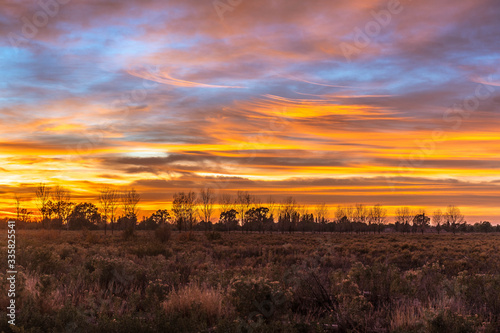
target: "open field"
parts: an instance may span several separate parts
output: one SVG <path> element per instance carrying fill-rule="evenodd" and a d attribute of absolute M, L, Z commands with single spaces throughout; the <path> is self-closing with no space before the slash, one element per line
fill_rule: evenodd
<path fill-rule="evenodd" d="M 309 234 L 173 233 L 168 241 L 161 243 L 152 232 L 142 231 L 127 240 L 117 233 L 105 237 L 102 231 L 69 231 L 19 230 L 16 235 L 17 285 L 17 314 L 15 331 L 9 327 L 5 313 L 9 301 L 7 297 L 6 260 L 1 261 L 1 330 L 8 332 L 314 332 L 499 332 L 500 322 L 500 235 L 496 234 L 409 234 Z M 7 253 L 5 233 L 1 240 L 2 253 Z"/>

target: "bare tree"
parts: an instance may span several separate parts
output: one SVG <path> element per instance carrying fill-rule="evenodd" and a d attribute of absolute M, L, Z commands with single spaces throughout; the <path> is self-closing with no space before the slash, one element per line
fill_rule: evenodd
<path fill-rule="evenodd" d="M 27 223 L 31 221 L 32 212 L 25 208 L 22 208 L 22 198 L 17 194 L 15 194 L 14 199 L 15 197 L 16 205 L 16 221 L 20 222 Z"/>
<path fill-rule="evenodd" d="M 18 194 L 15 194 L 16 208 L 16 213 L 17 217 L 16 220 L 19 221 L 20 221 L 21 209 L 21 199 Z"/>
<path fill-rule="evenodd" d="M 396 215 L 396 223 L 402 224 L 402 228 L 403 232 L 407 231 L 408 233 L 410 230 L 409 226 L 415 214 L 414 213 L 409 207 L 400 207 L 395 210 Z"/>
<path fill-rule="evenodd" d="M 448 228 L 450 226 L 454 234 L 456 231 L 457 225 L 463 223 L 464 221 L 464 215 L 462 215 L 460 209 L 457 207 L 453 205 L 449 205 L 444 215 L 445 220 Z"/>
<path fill-rule="evenodd" d="M 355 217 L 354 213 L 355 211 L 354 207 L 350 206 L 345 206 L 344 209 L 345 215 L 350 222 L 354 221 L 354 217 Z"/>
<path fill-rule="evenodd" d="M 31 222 L 32 211 L 30 211 L 25 208 L 21 208 L 20 210 L 19 217 L 19 221 L 23 223 L 27 223 Z"/>
<path fill-rule="evenodd" d="M 210 188 L 200 189 L 200 200 L 202 207 L 201 211 L 203 219 L 205 223 L 209 223 L 211 220 L 212 215 L 213 211 L 213 207 L 215 202 L 215 196 L 213 190 Z"/>
<path fill-rule="evenodd" d="M 328 212 L 328 208 L 326 205 L 326 203 L 322 203 L 318 205 L 317 204 L 315 211 L 316 215 L 316 219 L 317 223 L 325 223 L 327 220 Z"/>
<path fill-rule="evenodd" d="M 181 233 L 183 225 L 185 230 L 192 230 L 196 213 L 196 193 L 192 192 L 185 193 L 181 192 L 179 193 L 175 193 L 172 205 L 172 211 L 175 217 L 179 232 Z"/>
<path fill-rule="evenodd" d="M 296 218 L 298 214 L 298 209 L 296 201 L 293 197 L 289 197 L 284 199 L 280 207 L 280 215 L 279 217 L 280 221 L 282 234 L 287 228 L 290 233 L 295 230 L 295 225 L 298 219 Z"/>
<path fill-rule="evenodd" d="M 409 207 L 397 207 L 395 211 L 395 221 L 402 224 L 410 223 L 413 214 Z"/>
<path fill-rule="evenodd" d="M 234 203 L 231 194 L 226 193 L 222 193 L 219 198 L 219 202 L 220 212 L 221 213 L 228 211 L 234 208 Z"/>
<path fill-rule="evenodd" d="M 49 207 L 50 197 L 51 188 L 47 186 L 43 183 L 40 183 L 36 190 L 35 194 L 36 196 L 36 203 L 37 207 L 40 212 L 42 220 L 42 225 L 47 222 L 48 217 L 51 215 Z"/>
<path fill-rule="evenodd" d="M 126 216 L 133 216 L 137 217 L 138 209 L 138 204 L 140 200 L 140 196 L 134 188 L 131 189 L 123 192 L 121 196 L 121 200 L 123 213 Z"/>
<path fill-rule="evenodd" d="M 336 208 L 334 213 L 335 221 L 338 222 L 345 216 L 346 216 L 345 210 L 343 206 L 338 205 Z"/>
<path fill-rule="evenodd" d="M 267 204 L 268 209 L 269 207 L 269 212 L 270 216 L 272 216 L 276 213 L 277 205 L 273 197 L 271 195 L 268 197 Z"/>
<path fill-rule="evenodd" d="M 61 225 L 66 225 L 68 228 L 67 219 L 71 212 L 73 205 L 71 201 L 70 191 L 59 185 L 54 187 L 53 191 L 51 191 L 52 204 L 52 208 L 56 217 Z"/>
<path fill-rule="evenodd" d="M 309 207 L 306 205 L 297 205 L 296 211 L 300 216 L 304 216 L 309 214 Z"/>
<path fill-rule="evenodd" d="M 140 200 L 140 196 L 133 187 L 132 189 L 122 192 L 120 197 L 122 208 L 123 215 L 122 220 L 125 224 L 124 227 L 127 232 L 132 235 L 135 229 L 137 222 L 138 204 Z"/>
<path fill-rule="evenodd" d="M 443 218 L 443 214 L 441 210 L 442 209 L 438 209 L 434 211 L 432 220 L 433 220 L 434 225 L 436 226 L 436 230 L 438 233 L 439 234 L 441 230 L 442 226 Z"/>
<path fill-rule="evenodd" d="M 118 196 L 116 191 L 108 187 L 100 189 L 99 198 L 99 203 L 104 224 L 104 230 L 106 235 L 107 229 L 107 225 L 108 217 L 110 217 L 111 228 L 113 233 L 113 224 L 117 206 Z"/>
<path fill-rule="evenodd" d="M 237 192 L 236 203 L 236 209 L 240 216 L 241 221 L 242 231 L 246 221 L 245 213 L 249 210 L 253 202 L 252 197 L 248 192 L 244 191 L 239 191 Z"/>
<path fill-rule="evenodd" d="M 379 232 L 380 232 L 383 224 L 385 223 L 387 215 L 387 210 L 380 205 L 381 204 L 376 204 L 370 209 L 369 214 L 369 220 L 370 224 L 374 224 L 376 225 Z"/>
<path fill-rule="evenodd" d="M 269 210 L 269 230 L 272 234 L 275 223 L 275 218 L 277 213 L 278 207 L 278 206 L 271 194 L 268 198 L 267 202 L 267 206 Z"/>
<path fill-rule="evenodd" d="M 362 204 L 356 204 L 354 208 L 353 209 L 353 219 L 355 222 L 366 223 L 368 219 L 369 214 L 369 210 Z"/>

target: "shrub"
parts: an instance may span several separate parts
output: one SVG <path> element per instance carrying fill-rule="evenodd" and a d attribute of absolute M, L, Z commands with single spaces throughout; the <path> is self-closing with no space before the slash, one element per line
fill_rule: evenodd
<path fill-rule="evenodd" d="M 70 258 L 77 252 L 77 248 L 75 247 L 63 247 L 59 254 L 61 260 L 65 260 L 66 258 Z"/>
<path fill-rule="evenodd" d="M 332 284 L 331 289 L 336 301 L 335 308 L 333 312 L 338 322 L 341 326 L 353 331 L 367 331 L 370 326 L 376 321 L 377 317 L 374 312 L 374 307 L 368 298 L 372 298 L 373 294 L 369 291 L 363 291 L 354 280 L 359 280 L 359 276 L 353 277 L 350 275 L 344 276 L 339 271 L 331 276 Z M 354 267 L 351 273 L 363 271 L 368 268 L 358 263 Z"/>
<path fill-rule="evenodd" d="M 196 241 L 196 238 L 193 232 L 189 231 L 191 232 L 181 233 L 179 236 L 178 240 L 181 242 Z"/>
<path fill-rule="evenodd" d="M 160 241 L 160 242 L 165 243 L 169 241 L 171 237 L 171 230 L 170 225 L 166 224 L 164 224 L 155 230 L 155 238 Z"/>
<path fill-rule="evenodd" d="M 291 294 L 290 290 L 282 288 L 279 282 L 275 281 L 271 281 L 262 277 L 253 278 L 249 277 L 234 278 L 230 284 L 229 297 L 237 312 L 242 315 L 247 316 L 256 311 L 258 313 L 268 319 L 276 313 L 284 309 L 288 305 L 291 298 Z"/>
<path fill-rule="evenodd" d="M 190 324 L 192 330 L 199 330 L 200 328 L 209 327 L 217 323 L 217 321 L 223 317 L 224 313 L 224 308 L 222 305 L 223 298 L 220 290 L 205 288 L 195 285 L 187 285 L 178 290 L 173 292 L 169 295 L 168 299 L 163 302 L 163 308 L 167 316 L 170 320 L 179 322 L 176 326 L 182 326 L 186 327 L 186 322 Z"/>
<path fill-rule="evenodd" d="M 205 235 L 207 239 L 207 240 L 211 241 L 215 240 L 219 240 L 222 239 L 222 234 L 220 232 L 214 231 L 212 232 L 206 232 Z"/>
<path fill-rule="evenodd" d="M 333 310 L 337 301 L 335 297 L 331 295 L 325 282 L 320 279 L 316 274 L 312 272 L 305 275 L 298 273 L 291 277 L 297 276 L 301 277 L 294 282 L 293 297 L 292 306 L 295 311 L 307 315 L 311 313 L 328 313 Z"/>
<path fill-rule="evenodd" d="M 458 290 L 458 296 L 464 300 L 468 306 L 476 312 L 488 314 L 489 313 L 496 314 L 495 320 L 500 316 L 500 300 L 499 296 L 500 288 L 500 275 L 496 274 L 469 274 L 466 272 L 460 272 L 456 279 L 456 293 Z"/>
<path fill-rule="evenodd" d="M 135 237 L 135 230 L 133 226 L 128 226 L 130 227 L 125 228 L 122 233 L 122 236 L 124 240 L 129 240 L 134 237 Z"/>
<path fill-rule="evenodd" d="M 156 256 L 161 255 L 165 256 L 165 258 L 169 257 L 172 253 L 165 248 L 165 245 L 162 244 L 157 242 L 153 242 L 145 245 L 141 245 L 130 250 L 130 253 L 136 255 L 140 258 L 142 258 L 146 256 Z"/>
<path fill-rule="evenodd" d="M 21 256 L 22 263 L 27 262 L 23 265 L 33 272 L 36 272 L 40 274 L 51 274 L 60 273 L 61 267 L 61 263 L 55 252 L 53 248 L 32 248 Z"/>
<path fill-rule="evenodd" d="M 367 292 L 369 300 L 376 306 L 382 305 L 383 303 L 388 302 L 393 298 L 399 296 L 398 290 L 400 290 L 403 286 L 403 282 L 399 271 L 395 266 L 379 263 L 375 263 L 370 266 L 366 266 L 359 263 L 353 265 L 349 274 L 362 292 Z"/>
<path fill-rule="evenodd" d="M 149 281 L 148 286 L 147 286 L 145 291 L 146 295 L 146 298 L 152 299 L 156 299 L 160 302 L 161 302 L 165 301 L 166 295 L 167 295 L 169 290 L 170 290 L 169 285 L 161 279 L 157 279 L 153 281 Z"/>
<path fill-rule="evenodd" d="M 105 258 L 99 256 L 86 263 L 86 267 L 91 273 L 91 279 L 98 284 L 101 288 L 109 290 L 111 293 L 119 295 L 124 295 L 134 287 L 140 287 L 144 282 L 143 276 L 144 272 L 131 261 L 121 258 Z"/>
<path fill-rule="evenodd" d="M 98 242 L 98 238 L 96 234 L 91 232 L 87 228 L 83 228 L 82 231 L 82 238 L 83 238 L 85 242 L 87 242 L 91 244 L 97 244 Z"/>
<path fill-rule="evenodd" d="M 471 316 L 464 316 L 447 310 L 439 313 L 436 317 L 429 321 L 429 333 L 439 333 L 443 332 L 454 333 L 472 333 L 477 332 L 481 325 L 477 317 Z"/>

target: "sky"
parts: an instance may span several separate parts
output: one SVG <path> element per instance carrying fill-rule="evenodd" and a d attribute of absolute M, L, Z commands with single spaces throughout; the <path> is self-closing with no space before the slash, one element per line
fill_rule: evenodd
<path fill-rule="evenodd" d="M 135 188 L 141 195 L 141 214 L 147 214 L 159 208 L 169 208 L 174 192 L 211 187 L 218 194 L 245 190 L 262 198 L 263 203 L 271 195 L 277 202 L 289 196 L 306 205 L 382 204 L 392 212 L 398 206 L 426 208 L 428 212 L 451 205 L 459 206 L 470 223 L 485 219 L 500 224 L 500 68 L 500 3 L 496 0 L 386 1 L 200 0 L 60 0 L 24 1 L 0 0 L 0 171 L 0 216 L 14 212 L 13 195 L 21 195 L 24 205 L 35 211 L 34 190 L 40 182 L 70 188 L 74 200 L 95 201 L 100 187 Z"/>

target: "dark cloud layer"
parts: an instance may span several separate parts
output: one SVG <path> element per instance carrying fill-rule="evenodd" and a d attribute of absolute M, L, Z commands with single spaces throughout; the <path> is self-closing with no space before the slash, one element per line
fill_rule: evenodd
<path fill-rule="evenodd" d="M 164 203 L 177 188 L 195 189 L 207 184 L 218 184 L 221 190 L 247 189 L 264 194 L 294 195 L 306 203 L 382 202 L 390 205 L 407 204 L 434 207 L 450 203 L 462 205 L 471 214 L 481 216 L 478 206 L 488 212 L 484 216 L 496 216 L 500 146 L 498 132 L 500 117 L 499 27 L 500 4 L 497 0 L 391 1 L 243 1 L 222 12 L 210 1 L 69 0 L 23 1 L 0 0 L 0 70 L 4 79 L 0 84 L 0 171 L 6 196 L 17 187 L 25 191 L 41 180 L 73 187 L 76 195 L 85 197 L 95 192 L 99 184 L 140 187 L 152 210 L 155 196 Z M 12 204 L 7 198 L 2 206 Z"/>

